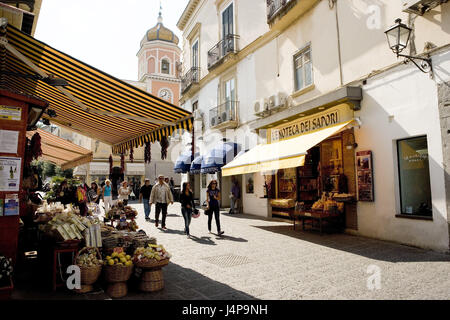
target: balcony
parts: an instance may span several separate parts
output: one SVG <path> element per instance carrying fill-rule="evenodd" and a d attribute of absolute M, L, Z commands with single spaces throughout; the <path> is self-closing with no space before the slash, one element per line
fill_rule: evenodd
<path fill-rule="evenodd" d="M 211 128 L 221 129 L 226 128 L 236 128 L 238 125 L 238 111 L 239 101 L 228 101 L 209 110 L 209 124 Z"/>
<path fill-rule="evenodd" d="M 317 4 L 321 0 L 266 0 L 267 6 L 267 23 L 271 26 L 272 30 L 274 27 L 281 30 L 287 27 L 292 24 L 295 20 Z M 280 21 L 284 21 L 280 23 Z"/>
<path fill-rule="evenodd" d="M 224 62 L 225 58 L 231 54 L 234 54 L 238 52 L 238 43 L 239 35 L 229 34 L 222 40 L 216 44 L 213 48 L 208 51 L 208 70 L 209 70 L 219 65 Z"/>
<path fill-rule="evenodd" d="M 181 90 L 182 94 L 186 93 L 193 85 L 198 85 L 200 78 L 200 68 L 196 67 L 192 67 L 181 79 Z"/>

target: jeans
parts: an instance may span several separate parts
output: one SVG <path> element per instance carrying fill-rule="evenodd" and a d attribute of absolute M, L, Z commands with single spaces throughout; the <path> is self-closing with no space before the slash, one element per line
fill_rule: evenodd
<path fill-rule="evenodd" d="M 211 210 L 208 216 L 208 230 L 211 231 L 211 227 L 213 215 L 214 215 L 216 223 L 217 228 L 217 232 L 220 233 L 221 229 L 220 224 L 220 211 L 219 207 L 211 207 L 210 210 Z"/>
<path fill-rule="evenodd" d="M 239 213 L 239 199 L 234 197 L 234 196 L 230 198 L 231 202 L 231 210 L 233 214 Z"/>
<path fill-rule="evenodd" d="M 104 202 L 105 208 L 105 212 L 108 212 L 111 208 L 113 204 L 112 196 L 104 196 Z"/>
<path fill-rule="evenodd" d="M 149 204 L 149 199 L 145 199 L 141 200 L 143 201 L 145 217 L 146 219 L 149 218 L 150 212 L 151 212 L 151 208 Z"/>
<path fill-rule="evenodd" d="M 185 223 L 185 231 L 188 236 L 189 234 L 189 226 L 191 222 L 192 214 L 192 208 L 188 208 L 182 207 L 181 209 L 182 213 Z"/>
<path fill-rule="evenodd" d="M 156 225 L 158 225 L 159 219 L 159 215 L 162 210 L 162 225 L 163 229 L 166 225 L 166 221 L 167 211 L 168 204 L 166 203 L 156 203 L 155 208 L 155 215 Z"/>

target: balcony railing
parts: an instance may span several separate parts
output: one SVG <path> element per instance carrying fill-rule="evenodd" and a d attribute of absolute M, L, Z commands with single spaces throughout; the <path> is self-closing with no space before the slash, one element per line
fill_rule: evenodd
<path fill-rule="evenodd" d="M 200 68 L 196 67 L 192 67 L 181 79 L 181 92 L 184 93 L 194 84 L 198 84 L 200 79 Z"/>
<path fill-rule="evenodd" d="M 238 119 L 238 109 L 239 101 L 228 101 L 209 110 L 209 123 L 210 127 L 225 126 L 228 124 L 232 125 L 237 123 Z"/>
<path fill-rule="evenodd" d="M 267 19 L 268 23 L 271 23 L 277 16 L 287 12 L 288 11 L 297 3 L 297 0 L 267 0 Z"/>
<path fill-rule="evenodd" d="M 239 35 L 229 34 L 222 40 L 216 44 L 213 48 L 208 51 L 208 70 L 220 64 L 227 55 L 231 53 L 237 53 L 238 49 L 238 43 Z"/>

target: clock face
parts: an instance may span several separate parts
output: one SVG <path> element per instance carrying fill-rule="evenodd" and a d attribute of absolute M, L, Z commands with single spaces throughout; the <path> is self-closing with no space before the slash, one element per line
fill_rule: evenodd
<path fill-rule="evenodd" d="M 162 89 L 164 90 L 161 90 L 159 94 L 160 98 L 164 99 L 168 101 L 171 101 L 172 96 L 170 91 L 166 89 Z"/>

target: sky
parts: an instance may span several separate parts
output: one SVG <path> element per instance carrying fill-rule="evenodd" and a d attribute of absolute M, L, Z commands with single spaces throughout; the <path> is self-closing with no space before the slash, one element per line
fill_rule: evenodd
<path fill-rule="evenodd" d="M 160 0 L 58 0 L 43 0 L 35 34 L 35 38 L 52 47 L 120 79 L 137 80 L 138 70 L 138 60 L 136 55 L 140 47 L 140 42 L 148 29 L 156 25 L 159 11 Z M 163 24 L 174 32 L 180 39 L 179 47 L 182 43 L 182 36 L 176 25 L 189 0 L 161 0 L 162 8 Z"/>

